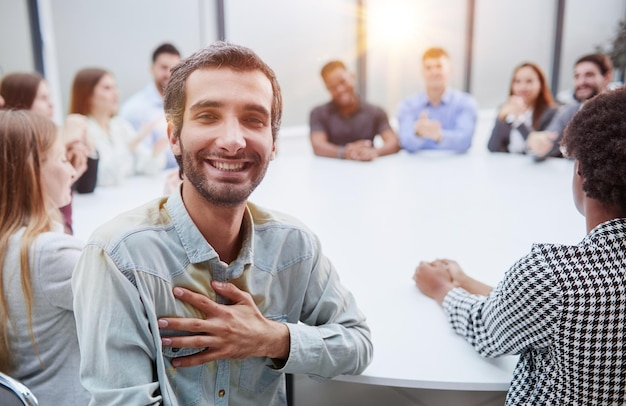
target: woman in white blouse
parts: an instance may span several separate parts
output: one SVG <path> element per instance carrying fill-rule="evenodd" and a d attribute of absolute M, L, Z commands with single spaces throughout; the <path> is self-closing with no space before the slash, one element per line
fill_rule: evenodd
<path fill-rule="evenodd" d="M 126 177 L 137 174 L 154 174 L 165 168 L 166 158 L 164 153 L 167 146 L 167 140 L 156 144 L 152 147 L 147 147 L 143 142 L 157 122 L 148 124 L 138 132 L 124 119 L 116 115 L 119 104 L 119 95 L 115 80 L 112 74 L 102 68 L 87 68 L 79 71 L 74 77 L 69 114 L 77 113 L 87 116 L 89 124 L 88 131 L 95 148 L 92 154 L 97 154 L 99 161 L 97 172 L 97 185 L 102 186 L 119 185 Z"/>
<path fill-rule="evenodd" d="M 539 131 L 546 128 L 556 112 L 557 107 L 546 81 L 545 75 L 539 66 L 533 63 L 527 62 L 515 68 L 510 86 L 509 97 L 499 110 L 495 125 L 488 143 L 488 149 L 492 152 L 526 153 L 526 139 L 531 131 Z"/>

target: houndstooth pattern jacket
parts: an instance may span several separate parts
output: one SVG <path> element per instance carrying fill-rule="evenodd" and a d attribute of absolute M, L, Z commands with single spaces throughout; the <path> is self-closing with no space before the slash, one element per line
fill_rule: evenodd
<path fill-rule="evenodd" d="M 506 401 L 506 405 L 625 405 L 626 399 L 626 219 L 622 218 L 600 224 L 589 233 L 579 245 L 535 244 L 529 254 L 518 261 L 505 275 L 503 279 L 488 297 L 473 295 L 458 287 L 448 293 L 443 304 L 446 314 L 456 333 L 462 335 L 482 356 L 491 357 L 507 354 L 520 354 Z"/>

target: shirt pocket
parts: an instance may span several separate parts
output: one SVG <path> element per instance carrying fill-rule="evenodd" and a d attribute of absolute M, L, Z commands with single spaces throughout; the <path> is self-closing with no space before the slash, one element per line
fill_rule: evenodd
<path fill-rule="evenodd" d="M 191 367 L 179 368 L 175 368 L 170 364 L 174 359 L 199 353 L 205 350 L 204 348 L 180 348 L 162 347 L 162 354 L 164 359 L 167 378 L 171 388 L 178 402 L 178 406 L 186 406 L 199 405 L 203 400 L 203 383 L 206 378 L 207 368 L 206 364 Z M 190 333 L 160 329 L 161 336 L 173 336 L 190 335 Z"/>
<path fill-rule="evenodd" d="M 207 348 L 185 348 L 167 347 L 163 347 L 162 351 L 164 356 L 169 360 L 177 358 L 196 354 L 204 351 Z M 178 330 L 174 330 L 160 329 L 159 331 L 161 337 L 172 337 L 191 336 L 196 334 Z"/>
<path fill-rule="evenodd" d="M 272 369 L 272 360 L 266 357 L 252 357 L 241 360 L 241 367 L 239 381 L 239 385 L 242 390 L 256 394 L 262 393 L 269 387 L 276 384 L 283 373 Z M 279 316 L 264 316 L 273 321 L 283 322 L 287 320 L 286 314 Z"/>

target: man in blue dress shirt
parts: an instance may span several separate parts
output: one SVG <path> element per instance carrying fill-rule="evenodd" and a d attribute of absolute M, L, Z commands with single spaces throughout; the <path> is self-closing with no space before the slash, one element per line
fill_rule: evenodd
<path fill-rule="evenodd" d="M 171 69 L 179 63 L 181 58 L 180 53 L 174 45 L 165 43 L 157 47 L 152 54 L 151 74 L 153 79 L 145 88 L 131 96 L 121 107 L 119 114 L 128 121 L 138 131 L 144 126 L 152 126 L 152 131 L 145 141 L 150 148 L 157 142 L 166 143 L 167 139 L 166 123 L 163 108 L 163 97 L 165 88 L 169 81 Z M 177 168 L 176 160 L 170 150 L 166 147 L 165 152 L 167 159 L 166 168 Z"/>
<path fill-rule="evenodd" d="M 451 69 L 450 60 L 446 51 L 441 48 L 429 48 L 422 56 L 422 69 L 425 85 L 425 90 L 404 100 L 400 106 L 398 115 L 399 127 L 399 136 L 402 147 L 409 152 L 431 149 L 449 150 L 460 153 L 465 153 L 470 148 L 477 118 L 477 104 L 471 95 L 449 87 L 449 81 Z"/>

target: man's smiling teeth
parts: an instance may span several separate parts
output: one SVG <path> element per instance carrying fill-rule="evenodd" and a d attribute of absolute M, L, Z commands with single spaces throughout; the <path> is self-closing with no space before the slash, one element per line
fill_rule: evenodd
<path fill-rule="evenodd" d="M 243 169 L 245 164 L 243 163 L 236 163 L 216 162 L 212 162 L 212 165 L 216 168 L 220 170 L 227 171 L 237 171 Z"/>

